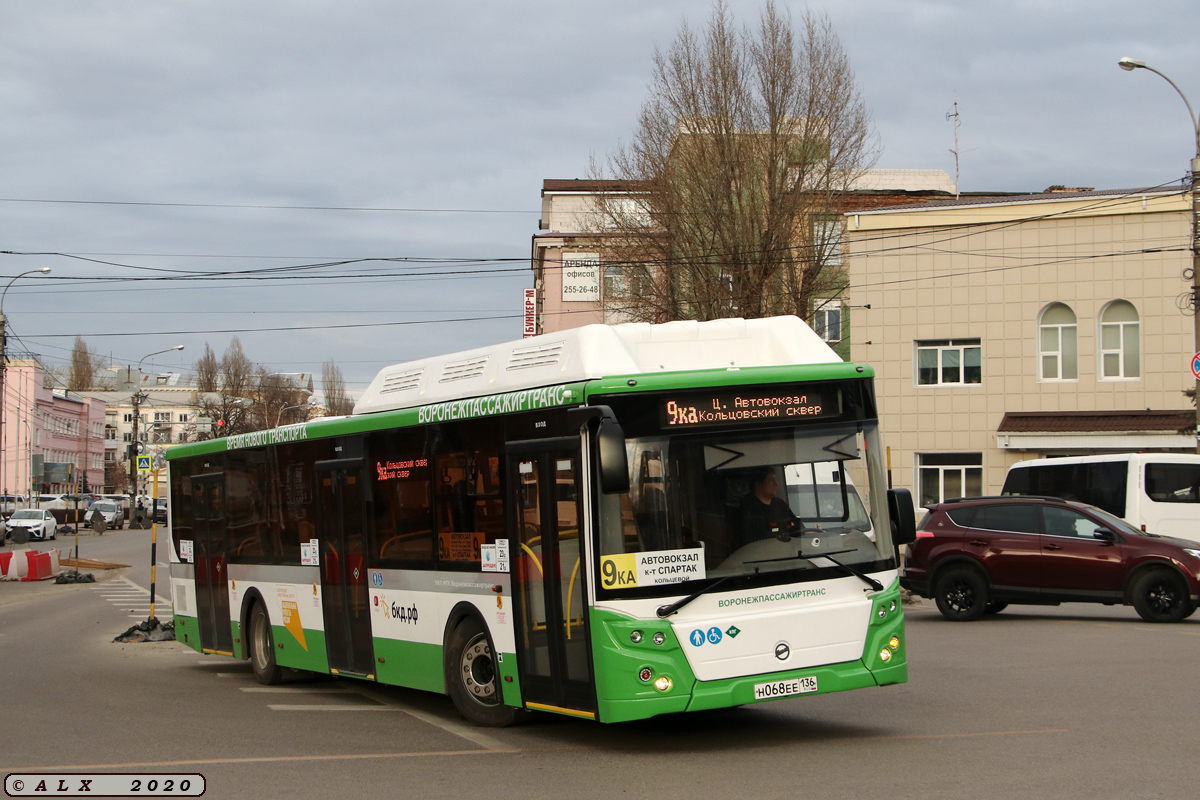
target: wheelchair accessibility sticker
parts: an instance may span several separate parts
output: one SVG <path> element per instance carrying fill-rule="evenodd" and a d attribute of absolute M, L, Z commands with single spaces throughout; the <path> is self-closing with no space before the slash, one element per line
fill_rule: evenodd
<path fill-rule="evenodd" d="M 694 629 L 688 637 L 693 646 L 698 647 L 702 646 L 706 641 L 712 644 L 718 644 L 722 641 L 723 635 L 720 629 L 714 626 L 708 629 L 707 633 L 700 629 Z"/>

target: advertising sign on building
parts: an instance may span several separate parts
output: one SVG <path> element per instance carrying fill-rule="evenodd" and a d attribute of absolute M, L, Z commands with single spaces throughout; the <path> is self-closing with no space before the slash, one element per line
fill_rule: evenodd
<path fill-rule="evenodd" d="M 523 311 L 524 315 L 523 338 L 526 338 L 537 335 L 536 307 L 537 291 L 535 288 L 527 288 L 523 290 L 524 292 L 524 300 Z"/>
<path fill-rule="evenodd" d="M 598 303 L 600 299 L 600 265 L 598 256 L 593 253 L 562 253 L 562 302 L 589 302 Z"/>

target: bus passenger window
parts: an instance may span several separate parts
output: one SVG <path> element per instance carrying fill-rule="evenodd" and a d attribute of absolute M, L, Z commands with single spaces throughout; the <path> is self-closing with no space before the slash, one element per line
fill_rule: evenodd
<path fill-rule="evenodd" d="M 430 471 L 425 453 L 425 441 L 422 431 L 393 431 L 375 434 L 369 440 L 370 464 L 373 470 L 373 543 L 369 546 L 378 565 L 386 567 L 432 568 L 434 559 L 434 539 Z"/>

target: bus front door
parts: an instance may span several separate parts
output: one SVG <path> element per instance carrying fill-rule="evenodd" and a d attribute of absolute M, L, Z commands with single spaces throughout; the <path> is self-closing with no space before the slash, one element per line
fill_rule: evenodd
<path fill-rule="evenodd" d="M 322 604 L 328 662 L 332 673 L 374 678 L 372 633 L 369 615 L 368 579 L 365 565 L 364 518 L 362 484 L 362 463 L 358 458 L 316 463 L 318 511 L 319 562 L 322 580 Z"/>
<path fill-rule="evenodd" d="M 522 695 L 528 707 L 594 718 L 596 705 L 586 611 L 585 570 L 579 525 L 583 519 L 579 444 L 569 439 L 550 442 L 509 445 L 507 471 L 509 529 L 517 538 L 512 554 L 517 649 Z"/>
<path fill-rule="evenodd" d="M 192 477 L 191 484 L 193 515 L 194 559 L 198 622 L 202 652 L 233 656 L 233 639 L 230 616 L 226 552 L 227 546 L 227 518 L 225 510 L 224 474 Z"/>

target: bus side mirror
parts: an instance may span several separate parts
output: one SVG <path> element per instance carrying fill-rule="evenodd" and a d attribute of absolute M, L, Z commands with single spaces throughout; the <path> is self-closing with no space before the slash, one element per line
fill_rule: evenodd
<path fill-rule="evenodd" d="M 598 455 L 600 484 L 602 492 L 606 494 L 616 494 L 629 492 L 630 484 L 624 433 L 619 423 L 610 418 L 602 418 L 599 423 L 596 436 Z"/>
<path fill-rule="evenodd" d="M 910 491 L 906 488 L 888 489 L 887 494 L 888 509 L 891 523 L 893 545 L 898 546 L 914 542 L 916 537 L 915 513 Z"/>

